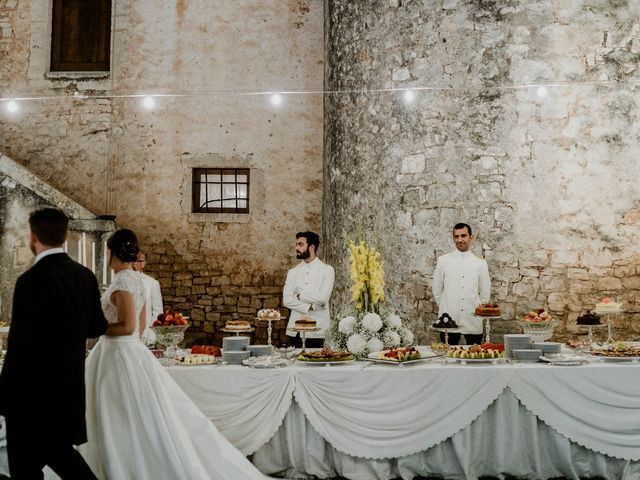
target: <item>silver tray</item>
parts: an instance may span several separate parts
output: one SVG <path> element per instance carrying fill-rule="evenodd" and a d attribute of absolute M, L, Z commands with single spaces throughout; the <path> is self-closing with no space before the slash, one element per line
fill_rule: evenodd
<path fill-rule="evenodd" d="M 274 359 L 269 363 L 259 363 L 249 360 L 253 357 L 251 357 L 242 361 L 242 364 L 251 368 L 260 369 L 266 369 L 283 368 L 289 366 L 290 362 L 282 358 Z M 257 358 L 256 356 L 252 358 Z"/>
<path fill-rule="evenodd" d="M 399 361 L 385 359 L 367 358 L 366 361 L 374 362 L 379 363 L 389 364 L 402 366 L 408 364 L 413 364 L 426 361 L 437 358 L 442 358 L 443 355 L 435 355 L 429 357 L 399 362 Z"/>
<path fill-rule="evenodd" d="M 464 358 L 446 357 L 447 361 L 456 362 L 463 364 L 467 363 L 478 364 L 493 364 L 504 363 L 508 360 L 507 357 L 492 358 L 480 359 L 468 359 Z"/>
<path fill-rule="evenodd" d="M 296 359 L 296 363 L 300 363 L 306 365 L 312 366 L 319 365 L 342 365 L 346 364 L 353 363 L 357 360 L 353 359 L 348 360 L 326 361 L 312 361 Z"/>
<path fill-rule="evenodd" d="M 640 360 L 640 356 L 629 356 L 619 357 L 609 356 L 591 355 L 590 358 L 594 360 L 599 360 L 605 362 L 629 362 L 636 363 Z"/>

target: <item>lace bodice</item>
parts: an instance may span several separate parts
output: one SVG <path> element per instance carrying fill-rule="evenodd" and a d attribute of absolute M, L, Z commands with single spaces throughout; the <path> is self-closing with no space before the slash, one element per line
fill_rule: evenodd
<path fill-rule="evenodd" d="M 115 323 L 118 321 L 117 314 L 117 308 L 111 301 L 111 295 L 116 291 L 126 291 L 132 294 L 134 300 L 136 324 L 134 332 L 132 336 L 140 337 L 140 314 L 145 303 L 145 288 L 141 276 L 132 270 L 126 269 L 115 274 L 110 285 L 102 296 L 101 303 L 104 314 L 109 323 Z"/>

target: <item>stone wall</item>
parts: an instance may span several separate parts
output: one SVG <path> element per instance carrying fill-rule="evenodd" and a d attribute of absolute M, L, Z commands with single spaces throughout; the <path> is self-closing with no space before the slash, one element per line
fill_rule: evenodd
<path fill-rule="evenodd" d="M 29 214 L 36 209 L 52 206 L 56 206 L 64 211 L 70 219 L 70 229 L 64 247 L 70 256 L 93 270 L 99 280 L 106 278 L 103 274 L 103 246 L 106 238 L 114 228 L 113 222 L 96 218 L 94 214 L 76 203 L 21 166 L 5 155 L 0 154 L 0 240 L 0 322 L 10 322 L 11 316 L 14 284 L 17 279 L 31 264 L 34 257 L 29 247 Z M 80 257 L 79 245 L 83 245 L 87 252 Z M 93 253 L 91 242 L 95 242 Z"/>
<path fill-rule="evenodd" d="M 321 229 L 323 99 L 321 94 L 284 95 L 282 104 L 274 107 L 268 95 L 247 95 L 252 92 L 323 90 L 323 6 L 321 0 L 206 2 L 123 0 L 114 0 L 112 68 L 108 76 L 79 74 L 55 75 L 48 74 L 50 0 L 23 2 L 0 0 L 0 91 L 3 97 L 47 97 L 43 100 L 21 101 L 19 114 L 10 115 L 0 108 L 0 149 L 81 204 L 99 214 L 116 215 L 117 225 L 135 230 L 149 254 L 149 272 L 161 275 L 166 304 L 191 312 L 198 330 L 215 331 L 226 316 L 254 316 L 258 305 L 274 305 L 284 282 L 286 270 L 295 264 L 295 231 Z M 247 167 L 251 169 L 252 213 L 244 218 L 190 213 L 191 168 L 211 166 Z M 155 107 L 147 111 L 132 94 L 169 94 L 155 98 Z M 248 271 L 252 282 L 244 280 Z"/>
<path fill-rule="evenodd" d="M 360 2 L 328 0 L 325 6 L 325 77 L 327 90 L 350 90 L 356 93 L 329 95 L 325 105 L 325 225 L 330 263 L 336 264 L 336 305 L 348 303 L 346 253 L 342 233 L 362 228 L 384 249 L 389 302 L 403 314 L 423 342 L 433 338 L 426 327 L 435 320 L 436 307 L 431 292 L 431 280 L 437 256 L 454 248 L 450 229 L 458 220 L 472 224 L 476 238 L 474 251 L 487 259 L 493 280 L 492 299 L 502 304 L 507 320 L 493 327 L 502 332 L 519 331 L 513 320 L 531 307 L 546 306 L 560 322 L 555 338 L 563 339 L 576 335 L 575 318 L 604 296 L 619 298 L 628 314 L 614 320 L 615 337 L 640 339 L 640 256 L 636 242 L 640 231 L 640 174 L 637 164 L 640 94 L 640 12 L 635 1 L 614 2 L 413 0 Z M 362 92 L 366 90 L 421 87 L 408 102 L 403 91 Z"/>

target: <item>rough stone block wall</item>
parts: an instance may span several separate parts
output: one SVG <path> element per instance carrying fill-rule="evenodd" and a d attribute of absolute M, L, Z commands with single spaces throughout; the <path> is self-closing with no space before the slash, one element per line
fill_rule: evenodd
<path fill-rule="evenodd" d="M 640 171 L 638 167 L 640 112 L 640 14 L 635 1 L 614 2 L 417 0 L 360 2 L 329 0 L 325 8 L 326 50 L 325 76 L 327 89 L 353 93 L 328 95 L 325 105 L 325 171 L 324 224 L 328 240 L 328 261 L 336 266 L 336 307 L 348 304 L 347 256 L 342 233 L 363 229 L 384 251 L 389 303 L 403 315 L 423 343 L 435 338 L 427 329 L 435 319 L 436 306 L 430 289 L 437 256 L 454 249 L 450 230 L 458 220 L 472 224 L 476 238 L 473 252 L 487 259 L 493 281 L 492 300 L 502 304 L 506 320 L 493 325 L 496 332 L 519 332 L 515 320 L 532 307 L 547 307 L 560 322 L 555 338 L 564 339 L 578 335 L 574 320 L 606 295 L 622 301 L 627 314 L 612 321 L 616 339 L 640 339 L 640 258 L 636 244 L 640 228 Z M 414 87 L 413 99 L 406 100 L 402 89 Z"/>
<path fill-rule="evenodd" d="M 253 344 L 267 344 L 267 323 L 255 321 L 256 313 L 263 308 L 279 308 L 283 316 L 287 316 L 287 310 L 281 307 L 282 289 L 286 275 L 286 270 L 279 270 L 271 273 L 257 272 L 248 266 L 235 269 L 225 269 L 224 263 L 217 259 L 203 256 L 186 259 L 177 253 L 176 249 L 168 243 L 146 247 L 148 267 L 146 271 L 160 282 L 165 307 L 185 312 L 190 316 L 190 321 L 193 327 L 188 335 L 188 342 L 204 342 L 220 344 L 223 337 L 229 334 L 222 331 L 227 320 L 249 320 L 256 331 L 251 334 Z M 272 343 L 275 346 L 286 343 L 286 321 L 273 322 Z"/>
<path fill-rule="evenodd" d="M 167 2 L 118 0 L 114 9 L 112 67 L 107 77 L 80 75 L 56 77 L 49 74 L 51 1 L 0 1 L 0 94 L 4 97 L 38 97 L 44 100 L 19 101 L 20 111 L 12 115 L 0 107 L 0 149 L 92 212 L 115 215 L 117 226 L 133 229 L 150 253 L 149 273 L 160 276 L 167 303 L 188 312 L 196 322 L 192 331 L 217 332 L 224 319 L 254 314 L 260 306 L 277 306 L 287 270 L 295 264 L 294 234 L 304 229 L 320 231 L 323 187 L 322 153 L 323 95 L 283 95 L 282 105 L 273 106 L 268 95 L 244 95 L 249 92 L 322 91 L 323 76 L 323 5 L 321 0 L 217 2 Z M 252 188 L 251 214 L 241 219 L 191 213 L 191 168 L 214 166 L 251 168 Z M 128 94 L 169 94 L 156 98 L 155 107 L 147 111 L 139 99 Z"/>

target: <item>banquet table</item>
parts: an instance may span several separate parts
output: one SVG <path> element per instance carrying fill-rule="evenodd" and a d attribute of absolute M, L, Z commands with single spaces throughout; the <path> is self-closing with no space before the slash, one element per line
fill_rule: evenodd
<path fill-rule="evenodd" d="M 402 366 L 357 362 L 338 366 L 310 365 L 299 362 L 282 369 L 254 369 L 238 366 L 171 367 L 169 373 L 231 442 L 252 459 L 255 465 L 266 474 L 283 474 L 288 478 L 315 476 L 321 478 L 341 477 L 362 480 L 440 476 L 446 478 L 467 479 L 508 474 L 519 478 L 594 477 L 631 480 L 640 478 L 640 365 L 632 363 L 597 363 L 576 367 L 563 367 L 540 364 L 445 364 L 435 361 Z"/>
<path fill-rule="evenodd" d="M 640 363 L 597 363 L 576 367 L 561 367 L 542 364 L 444 364 L 432 361 L 402 366 L 358 362 L 330 366 L 295 363 L 287 368 L 259 369 L 227 365 L 169 367 L 167 371 L 217 427 L 238 448 L 264 473 L 292 478 L 317 477 L 365 480 L 437 476 L 454 479 L 476 479 L 482 476 L 540 479 L 559 477 L 640 480 Z M 0 429 L 0 474 L 2 469 L 3 433 Z"/>

